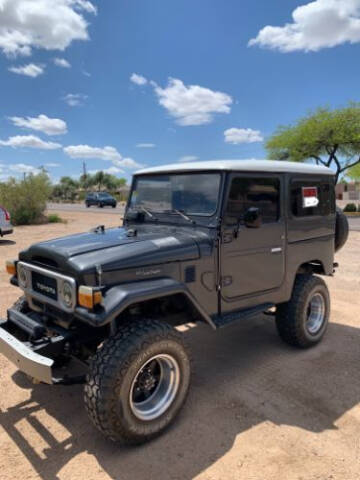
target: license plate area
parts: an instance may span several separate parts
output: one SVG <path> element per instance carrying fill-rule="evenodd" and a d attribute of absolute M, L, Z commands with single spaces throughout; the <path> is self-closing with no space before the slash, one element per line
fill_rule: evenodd
<path fill-rule="evenodd" d="M 32 289 L 36 292 L 40 294 L 53 300 L 57 301 L 58 298 L 57 283 L 56 279 L 49 277 L 37 272 L 33 271 L 32 274 Z"/>

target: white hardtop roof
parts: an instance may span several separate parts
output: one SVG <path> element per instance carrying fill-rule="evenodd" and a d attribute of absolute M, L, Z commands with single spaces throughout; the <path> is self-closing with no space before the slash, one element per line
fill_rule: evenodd
<path fill-rule="evenodd" d="M 321 174 L 334 175 L 333 171 L 327 167 L 304 163 L 269 160 L 218 160 L 195 162 L 180 163 L 151 167 L 139 170 L 135 174 L 140 174 L 190 172 L 209 170 L 233 171 L 252 172 L 273 172 L 284 173 L 288 172 L 293 173 L 316 174 Z"/>

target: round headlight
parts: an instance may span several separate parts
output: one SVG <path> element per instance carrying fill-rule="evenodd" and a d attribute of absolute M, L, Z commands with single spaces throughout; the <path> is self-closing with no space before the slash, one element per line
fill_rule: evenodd
<path fill-rule="evenodd" d="M 65 281 L 63 284 L 62 289 L 62 299 L 66 307 L 72 307 L 74 298 L 73 295 L 73 290 L 72 286 L 69 282 Z"/>
<path fill-rule="evenodd" d="M 23 265 L 18 265 L 18 279 L 20 287 L 25 288 L 28 286 L 28 272 L 25 267 L 21 266 Z"/>

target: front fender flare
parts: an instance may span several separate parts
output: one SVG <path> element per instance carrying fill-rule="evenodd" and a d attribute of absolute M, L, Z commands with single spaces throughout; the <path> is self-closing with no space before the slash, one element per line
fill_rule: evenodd
<path fill-rule="evenodd" d="M 90 311 L 83 307 L 76 307 L 74 314 L 79 319 L 95 327 L 101 327 L 111 322 L 115 319 L 127 308 L 133 304 L 153 299 L 160 298 L 175 294 L 184 294 L 198 312 L 201 317 L 214 328 L 216 328 L 210 316 L 197 301 L 184 284 L 171 278 L 158 278 L 150 280 L 145 280 L 119 285 L 111 288 L 105 293 L 101 307 L 96 311 Z"/>

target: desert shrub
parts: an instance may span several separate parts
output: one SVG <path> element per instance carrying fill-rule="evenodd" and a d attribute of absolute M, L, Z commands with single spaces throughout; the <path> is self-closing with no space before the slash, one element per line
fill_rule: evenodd
<path fill-rule="evenodd" d="M 44 212 L 46 208 L 46 203 L 49 197 L 51 190 L 51 186 L 49 178 L 45 172 L 34 175 L 29 175 L 20 181 L 13 178 L 4 183 L 0 184 L 0 204 L 4 205 L 9 211 L 14 225 L 21 225 L 34 224 L 42 222 L 44 218 Z"/>
<path fill-rule="evenodd" d="M 345 206 L 344 211 L 345 212 L 356 212 L 357 210 L 356 204 L 352 203 L 349 203 Z"/>
<path fill-rule="evenodd" d="M 47 216 L 47 219 L 49 223 L 65 223 L 65 219 L 64 221 L 57 213 L 52 213 Z"/>

